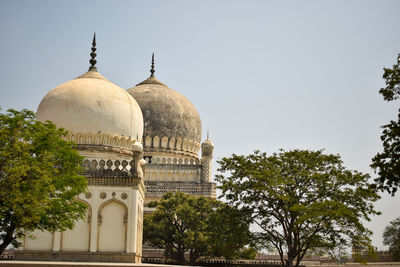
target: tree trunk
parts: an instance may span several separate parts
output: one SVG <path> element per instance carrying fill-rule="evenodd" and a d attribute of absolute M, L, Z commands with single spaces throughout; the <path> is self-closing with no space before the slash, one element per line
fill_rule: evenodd
<path fill-rule="evenodd" d="M 2 244 L 0 244 L 0 256 L 7 247 L 14 239 L 14 236 L 13 236 L 15 229 L 13 228 L 7 231 Z"/>
<path fill-rule="evenodd" d="M 186 264 L 185 257 L 185 250 L 181 248 L 180 247 L 177 251 L 177 259 L 178 263 L 184 265 Z"/>
<path fill-rule="evenodd" d="M 282 254 L 280 250 L 279 253 L 282 266 L 283 267 L 285 267 L 285 262 L 283 252 Z"/>
<path fill-rule="evenodd" d="M 293 258 L 289 257 L 288 258 L 286 261 L 286 267 L 293 267 Z"/>
<path fill-rule="evenodd" d="M 190 260 L 189 264 L 191 265 L 195 265 L 195 263 L 198 257 L 198 255 L 195 251 L 191 250 L 190 251 Z"/>

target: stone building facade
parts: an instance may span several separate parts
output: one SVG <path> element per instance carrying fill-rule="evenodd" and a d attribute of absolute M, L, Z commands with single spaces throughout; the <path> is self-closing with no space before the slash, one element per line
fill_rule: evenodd
<path fill-rule="evenodd" d="M 75 79 L 62 84 L 50 91 L 42 100 L 37 111 L 37 120 L 42 121 L 50 120 L 58 126 L 68 130 L 67 140 L 76 142 L 80 153 L 84 158 L 84 174 L 88 183 L 88 191 L 77 198 L 87 206 L 86 218 L 77 222 L 74 229 L 55 233 L 37 231 L 31 233 L 22 241 L 23 245 L 21 250 L 15 252 L 15 258 L 22 260 L 51 260 L 84 261 L 140 262 L 142 253 L 143 212 L 145 193 L 143 166 L 146 162 L 143 158 L 143 147 L 141 137 L 143 133 L 143 118 L 141 110 L 135 99 L 124 90 L 109 81 L 98 72 L 96 66 L 95 40 L 94 38 L 89 71 Z"/>
<path fill-rule="evenodd" d="M 180 191 L 188 194 L 212 198 L 216 197 L 215 183 L 212 182 L 211 171 L 211 165 L 214 145 L 208 138 L 201 144 L 202 127 L 199 113 L 189 99 L 178 92 L 170 88 L 155 77 L 154 62 L 153 54 L 150 77 L 133 87 L 126 90 L 136 99 L 143 113 L 144 125 L 143 144 L 146 167 L 144 179 L 146 188 L 145 208 L 145 214 L 151 213 L 152 209 L 146 207 L 147 203 L 160 199 L 165 192 L 172 191 Z M 200 148 L 202 157 L 198 157 Z"/>
<path fill-rule="evenodd" d="M 214 145 L 208 138 L 201 144 L 201 123 L 199 115 L 192 103 L 184 96 L 159 81 L 154 75 L 154 54 L 152 62 L 151 77 L 126 91 L 109 81 L 96 70 L 96 44 L 94 36 L 89 71 L 84 74 L 53 89 L 42 100 L 37 111 L 37 120 L 42 121 L 50 120 L 58 126 L 69 130 L 65 140 L 76 142 L 79 152 L 84 158 L 84 174 L 88 183 L 88 191 L 77 198 L 87 206 L 86 218 L 77 222 L 74 229 L 55 233 L 36 231 L 27 235 L 20 250 L 15 252 L 15 258 L 22 260 L 48 260 L 122 262 L 141 262 L 142 252 L 143 216 L 153 211 L 145 205 L 151 201 L 160 199 L 167 191 L 179 191 L 194 195 L 215 198 L 215 185 L 211 179 L 211 164 Z M 201 147 L 202 157 L 198 158 Z"/>

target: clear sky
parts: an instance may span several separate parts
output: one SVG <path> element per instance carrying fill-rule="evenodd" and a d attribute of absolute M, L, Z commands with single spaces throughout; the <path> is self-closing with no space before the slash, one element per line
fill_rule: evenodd
<path fill-rule="evenodd" d="M 374 174 L 369 167 L 372 157 L 381 149 L 380 126 L 395 118 L 400 102 L 386 103 L 377 92 L 384 84 L 382 79 L 383 67 L 392 67 L 400 50 L 400 1 L 375 0 L 309 1 L 258 1 L 252 0 L 232 1 L 170 1 L 166 0 L 154 1 L 27 1 L 0 0 L 0 105 L 4 110 L 10 108 L 36 110 L 43 96 L 54 87 L 87 71 L 92 35 L 97 32 L 98 71 L 113 82 L 124 88 L 129 88 L 148 77 L 152 51 L 156 56 L 156 76 L 164 83 L 188 97 L 198 109 L 202 120 L 204 140 L 206 132 L 210 130 L 210 139 L 215 143 L 215 159 L 233 154 L 247 154 L 257 149 L 270 153 L 277 152 L 279 148 L 324 149 L 328 153 L 340 154 L 346 167 Z M 382 247 L 382 231 L 389 221 L 400 216 L 400 192 L 394 199 L 386 195 L 375 206 L 384 213 L 367 224 L 374 232 L 374 246 Z"/>

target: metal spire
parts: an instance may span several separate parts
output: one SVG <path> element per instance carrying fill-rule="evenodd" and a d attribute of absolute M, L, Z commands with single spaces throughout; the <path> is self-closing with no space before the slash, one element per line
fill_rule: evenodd
<path fill-rule="evenodd" d="M 91 66 L 89 67 L 89 71 L 97 71 L 97 67 L 95 66 L 97 62 L 96 57 L 97 54 L 95 53 L 96 49 L 96 36 L 94 32 L 94 34 L 92 44 L 91 52 L 92 51 L 90 54 L 91 58 L 89 62 L 90 62 Z"/>
<path fill-rule="evenodd" d="M 150 69 L 151 74 L 150 77 L 154 77 L 154 71 L 155 73 L 154 64 L 154 52 L 152 55 L 152 56 L 151 71 Z"/>
<path fill-rule="evenodd" d="M 209 140 L 209 131 L 207 131 L 207 140 Z"/>

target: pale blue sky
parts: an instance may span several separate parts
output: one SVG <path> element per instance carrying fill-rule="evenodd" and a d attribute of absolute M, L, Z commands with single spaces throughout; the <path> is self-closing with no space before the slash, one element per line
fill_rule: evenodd
<path fill-rule="evenodd" d="M 156 53 L 156 76 L 167 85 L 188 97 L 198 109 L 202 120 L 204 137 L 208 129 L 215 146 L 215 159 L 235 153 L 247 154 L 257 149 L 271 153 L 283 148 L 325 149 L 329 153 L 340 154 L 348 168 L 372 173 L 369 167 L 370 160 L 381 148 L 379 126 L 395 118 L 399 103 L 385 103 L 377 91 L 383 86 L 382 67 L 392 67 L 400 50 L 400 1 L 348 1 L 166 1 L 22 1 L 0 0 L 0 106 L 4 108 L 27 108 L 35 110 L 43 96 L 54 87 L 87 71 L 92 34 L 97 33 L 98 70 L 108 79 L 124 88 L 129 88 L 148 77 L 151 53 Z M 384 213 L 368 224 L 374 232 L 374 245 L 382 247 L 381 235 L 384 227 L 391 220 L 400 216 L 400 196 L 393 198 L 386 196 L 375 206 Z"/>

